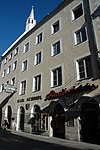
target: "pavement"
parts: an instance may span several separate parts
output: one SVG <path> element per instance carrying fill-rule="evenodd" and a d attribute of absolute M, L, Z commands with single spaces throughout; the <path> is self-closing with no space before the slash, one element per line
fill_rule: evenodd
<path fill-rule="evenodd" d="M 14 131 L 11 133 L 17 135 L 31 139 L 40 141 L 47 142 L 60 145 L 63 146 L 71 148 L 74 148 L 78 150 L 100 150 L 100 145 L 93 144 L 81 142 L 66 140 L 67 139 L 62 139 L 54 137 L 43 136 L 41 135 L 32 134 L 20 131 Z"/>

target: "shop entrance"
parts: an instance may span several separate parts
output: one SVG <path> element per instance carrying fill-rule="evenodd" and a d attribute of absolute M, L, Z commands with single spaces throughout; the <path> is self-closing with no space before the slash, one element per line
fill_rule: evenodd
<path fill-rule="evenodd" d="M 24 107 L 21 106 L 20 109 L 20 130 L 23 131 L 24 131 L 24 124 L 25 112 Z"/>
<path fill-rule="evenodd" d="M 89 100 L 88 102 L 88 100 L 83 103 L 81 109 L 81 117 L 80 115 L 81 121 L 81 133 L 80 131 L 81 135 L 82 141 L 89 143 L 94 143 L 98 144 L 99 143 L 100 135 L 100 127 L 99 123 L 100 124 L 99 120 L 100 112 L 98 103 L 93 99 Z"/>
<path fill-rule="evenodd" d="M 61 104 L 57 104 L 54 110 L 53 119 L 53 135 L 54 137 L 63 138 L 64 140 L 65 136 L 65 117 L 64 110 Z"/>

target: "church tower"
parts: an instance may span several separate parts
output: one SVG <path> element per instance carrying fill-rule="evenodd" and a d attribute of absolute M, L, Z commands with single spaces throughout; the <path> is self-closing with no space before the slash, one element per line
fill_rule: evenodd
<path fill-rule="evenodd" d="M 34 7 L 32 6 L 31 12 L 26 22 L 26 27 L 25 31 L 29 31 L 31 29 L 36 25 L 36 20 L 34 18 Z"/>

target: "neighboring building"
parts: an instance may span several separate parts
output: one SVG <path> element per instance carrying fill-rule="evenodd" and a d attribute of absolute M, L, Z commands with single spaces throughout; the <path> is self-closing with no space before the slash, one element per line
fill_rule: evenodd
<path fill-rule="evenodd" d="M 15 117 L 17 124 L 16 130 L 20 130 L 28 132 L 30 131 L 30 123 L 33 122 L 33 128 L 32 132 L 53 137 L 53 136 L 67 139 L 72 140 L 88 142 L 94 143 L 98 143 L 100 138 L 100 78 L 100 72 L 99 68 L 100 58 L 99 56 L 100 52 L 100 0 L 91 0 L 86 2 L 85 0 L 66 0 L 59 5 L 56 9 L 44 18 L 37 25 L 34 19 L 34 12 L 33 7 L 29 17 L 26 23 L 26 29 L 24 33 L 5 51 L 1 58 L 0 85 L 1 87 L 0 92 L 1 114 L 1 122 L 5 119 L 9 120 L 8 128 L 10 128 L 11 121 L 11 117 Z M 89 6 L 91 14 L 89 13 L 88 8 L 89 7 L 85 8 L 85 6 Z M 87 19 L 90 15 L 93 17 Z M 89 21 L 91 22 L 89 25 Z M 85 4 L 87 3 L 90 5 Z"/>

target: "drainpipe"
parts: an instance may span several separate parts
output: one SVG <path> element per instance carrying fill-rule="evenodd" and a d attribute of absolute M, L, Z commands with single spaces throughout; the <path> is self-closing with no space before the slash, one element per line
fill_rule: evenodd
<path fill-rule="evenodd" d="M 91 56 L 91 62 L 93 75 L 93 79 L 95 80 L 100 78 L 100 72 L 98 62 L 98 55 L 97 51 L 98 53 L 97 46 L 94 33 L 92 21 L 90 7 L 89 0 L 83 0 L 83 5 L 84 13 L 85 17 L 84 15 L 85 19 L 85 23 L 87 28 L 88 42 L 89 47 Z"/>

